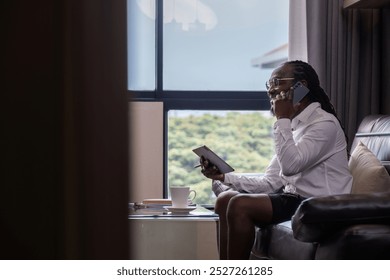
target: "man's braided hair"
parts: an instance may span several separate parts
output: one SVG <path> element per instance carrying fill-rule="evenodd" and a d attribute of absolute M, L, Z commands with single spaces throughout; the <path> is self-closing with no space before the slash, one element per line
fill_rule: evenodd
<path fill-rule="evenodd" d="M 320 81 L 316 72 L 311 65 L 302 61 L 297 60 L 293 61 L 289 61 L 284 64 L 293 66 L 294 70 L 293 74 L 294 74 L 295 81 L 303 80 L 307 80 L 307 86 L 310 91 L 307 96 L 310 102 L 319 102 L 322 109 L 329 113 L 334 115 L 336 117 L 345 133 L 344 127 L 339 119 L 335 110 L 328 96 L 320 85 Z M 345 140 L 348 140 L 347 135 Z"/>

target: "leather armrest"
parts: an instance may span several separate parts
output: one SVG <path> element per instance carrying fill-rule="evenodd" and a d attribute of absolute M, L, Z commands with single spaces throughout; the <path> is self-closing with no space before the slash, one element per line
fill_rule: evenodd
<path fill-rule="evenodd" d="M 292 227 L 295 239 L 305 242 L 318 242 L 331 235 L 337 231 L 348 226 L 358 224 L 390 224 L 390 193 L 377 193 L 375 194 L 348 194 L 311 198 L 303 201 L 292 218 Z"/>

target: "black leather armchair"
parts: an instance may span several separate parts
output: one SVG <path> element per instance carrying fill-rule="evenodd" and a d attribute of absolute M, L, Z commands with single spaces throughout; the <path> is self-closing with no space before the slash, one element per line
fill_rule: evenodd
<path fill-rule="evenodd" d="M 311 198 L 303 201 L 290 221 L 257 229 L 255 243 L 252 249 L 251 259 L 390 259 L 390 184 L 385 192 L 375 193 L 358 193 Z M 382 115 L 373 115 L 365 118 L 360 125 L 352 146 L 353 150 L 360 141 L 375 155 L 390 174 L 390 116 Z"/>

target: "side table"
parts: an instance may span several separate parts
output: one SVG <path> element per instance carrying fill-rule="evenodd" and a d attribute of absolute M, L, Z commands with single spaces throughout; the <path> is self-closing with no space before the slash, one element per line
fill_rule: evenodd
<path fill-rule="evenodd" d="M 187 259 L 202 260 L 219 258 L 218 252 L 217 239 L 218 215 L 211 211 L 199 206 L 196 209 L 188 214 L 172 214 L 162 207 L 155 208 L 151 207 L 142 209 L 130 209 L 128 218 L 130 226 L 131 237 L 130 244 L 131 258 L 141 260 Z"/>

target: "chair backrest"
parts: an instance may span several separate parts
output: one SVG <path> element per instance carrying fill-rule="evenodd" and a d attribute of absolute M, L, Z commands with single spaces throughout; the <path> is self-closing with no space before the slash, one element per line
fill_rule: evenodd
<path fill-rule="evenodd" d="M 352 151 L 360 141 L 370 149 L 382 163 L 385 168 L 390 175 L 390 115 L 369 115 L 364 118 L 361 123 L 358 129 L 353 142 L 352 147 Z"/>

